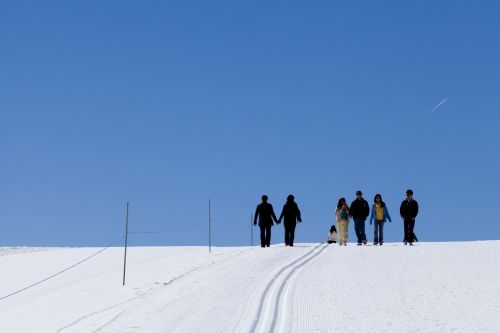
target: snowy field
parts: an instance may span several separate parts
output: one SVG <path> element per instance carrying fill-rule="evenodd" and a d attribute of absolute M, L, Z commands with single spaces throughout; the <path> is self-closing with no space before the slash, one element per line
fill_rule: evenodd
<path fill-rule="evenodd" d="M 123 248 L 110 248 L 82 264 L 41 284 L 0 301 L 0 332 L 10 332 L 276 332 L 500 332 L 500 241 L 451 243 L 418 243 L 413 247 L 387 243 L 382 247 L 348 245 L 298 244 L 292 249 L 279 245 L 264 249 L 259 247 L 213 248 L 211 255 L 205 247 L 145 247 L 128 249 L 127 284 L 122 287 Z M 68 267 L 99 250 L 95 248 L 0 248 L 0 298 Z"/>

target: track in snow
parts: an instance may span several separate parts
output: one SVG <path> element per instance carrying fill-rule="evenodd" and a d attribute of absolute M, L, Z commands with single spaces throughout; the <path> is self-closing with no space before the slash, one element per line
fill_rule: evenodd
<path fill-rule="evenodd" d="M 99 310 L 82 316 L 70 323 L 58 329 L 55 333 L 70 332 L 101 332 L 127 312 L 137 306 L 137 303 L 145 302 L 161 289 L 171 285 L 178 281 L 183 279 L 192 274 L 211 266 L 223 264 L 225 261 L 233 259 L 241 255 L 250 250 L 251 249 L 245 249 L 230 255 L 220 260 L 197 266 L 178 275 L 165 282 L 155 282 L 145 291 L 138 291 L 134 297 Z"/>
<path fill-rule="evenodd" d="M 249 331 L 250 332 L 264 333 L 267 332 L 288 332 L 288 328 L 291 323 L 288 322 L 290 319 L 286 311 L 289 299 L 288 295 L 292 282 L 295 273 L 323 252 L 326 246 L 319 244 L 306 253 L 301 255 L 297 258 L 283 266 L 274 274 L 269 277 L 266 283 L 265 287 L 261 293 L 257 312 Z"/>
<path fill-rule="evenodd" d="M 137 299 L 115 307 L 109 311 L 99 311 L 65 327 L 61 332 L 146 332 L 157 331 L 180 332 L 243 332 L 247 331 L 267 332 L 281 330 L 291 325 L 290 319 L 286 314 L 289 297 L 288 291 L 296 273 L 321 253 L 325 248 L 319 244 L 314 246 L 298 246 L 294 248 L 286 248 L 282 246 L 275 246 L 269 249 L 254 248 L 239 255 L 234 255 L 212 265 L 205 265 L 176 280 L 170 288 L 158 288 L 141 296 Z"/>
<path fill-rule="evenodd" d="M 132 268 L 127 287 L 115 284 L 122 268 L 117 262 L 123 252 L 116 249 L 44 285 L 0 303 L 0 327 L 9 333 L 82 332 L 170 332 L 224 333 L 243 332 L 345 332 L 376 331 L 399 332 L 403 331 L 438 332 L 499 332 L 500 292 L 499 276 L 500 241 L 485 242 L 439 243 L 422 243 L 414 247 L 390 244 L 379 247 L 336 246 L 304 243 L 290 249 L 280 245 L 269 248 L 218 248 L 211 254 L 199 248 L 135 248 L 131 253 Z M 79 249 L 32 252 L 0 257 L 0 267 L 3 272 L 25 272 L 14 277 L 4 273 L 2 286 L 12 288 L 20 278 L 28 280 L 85 254 L 90 249 Z"/>

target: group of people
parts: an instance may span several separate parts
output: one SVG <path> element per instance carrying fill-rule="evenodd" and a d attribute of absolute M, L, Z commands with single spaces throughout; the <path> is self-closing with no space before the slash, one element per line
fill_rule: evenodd
<path fill-rule="evenodd" d="M 293 246 L 296 224 L 302 222 L 301 213 L 297 205 L 294 200 L 295 199 L 293 195 L 288 196 L 279 219 L 277 219 L 272 206 L 268 201 L 268 195 L 262 195 L 262 202 L 257 206 L 254 218 L 254 225 L 257 225 L 257 219 L 259 220 L 261 247 L 269 247 L 271 240 L 271 229 L 273 225 L 273 222 L 280 224 L 283 219 L 284 221 L 285 237 L 285 242 L 286 246 Z"/>
<path fill-rule="evenodd" d="M 374 245 L 383 245 L 384 241 L 384 225 L 387 221 L 392 222 L 387 206 L 383 200 L 381 194 L 376 194 L 370 211 L 368 203 L 362 196 L 362 191 L 356 191 L 356 198 L 349 207 L 346 202 L 345 198 L 340 198 L 335 212 L 337 225 L 337 229 L 333 224 L 328 234 L 328 243 L 335 243 L 336 237 L 340 245 L 346 245 L 348 240 L 348 224 L 351 217 L 354 222 L 354 224 L 358 245 L 367 245 L 367 240 L 365 230 L 365 223 L 369 215 L 370 226 L 374 223 Z M 400 214 L 404 222 L 404 244 L 412 245 L 415 240 L 414 227 L 419 208 L 417 202 L 413 197 L 413 191 L 410 189 L 406 191 L 407 198 L 401 203 L 400 210 Z"/>
<path fill-rule="evenodd" d="M 354 220 L 354 224 L 357 240 L 357 245 L 366 245 L 367 241 L 365 229 L 366 220 L 369 218 L 370 225 L 374 224 L 374 240 L 373 245 L 383 245 L 384 241 L 384 225 L 387 221 L 392 222 L 387 206 L 384 202 L 380 193 L 375 195 L 371 210 L 361 191 L 357 191 L 355 200 L 348 206 L 345 198 L 340 198 L 335 211 L 336 225 L 332 225 L 328 233 L 327 243 L 332 244 L 338 241 L 339 245 L 347 245 L 348 239 L 348 227 L 350 219 Z M 280 224 L 284 218 L 285 236 L 285 246 L 293 246 L 296 224 L 302 222 L 300 211 L 293 195 L 288 196 L 279 219 L 277 219 L 272 206 L 268 201 L 267 195 L 262 195 L 262 202 L 257 206 L 254 218 L 254 225 L 259 224 L 260 230 L 261 247 L 269 247 L 271 240 L 271 229 L 274 223 Z M 404 244 L 412 245 L 416 239 L 414 231 L 415 221 L 418 214 L 419 207 L 417 202 L 413 197 L 413 191 L 410 189 L 406 191 L 406 199 L 401 203 L 400 210 L 400 214 L 404 222 Z"/>

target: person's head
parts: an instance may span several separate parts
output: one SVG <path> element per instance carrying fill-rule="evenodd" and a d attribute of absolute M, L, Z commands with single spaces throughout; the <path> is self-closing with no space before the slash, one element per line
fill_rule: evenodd
<path fill-rule="evenodd" d="M 294 200 L 294 196 L 290 194 L 289 196 L 288 194 L 287 201 L 289 202 L 293 202 Z"/>
<path fill-rule="evenodd" d="M 266 202 L 265 203 L 268 201 L 268 196 L 266 195 L 262 195 L 262 202 Z"/>
<path fill-rule="evenodd" d="M 356 197 L 357 199 L 361 199 L 362 197 L 362 191 L 358 190 L 357 192 L 356 190 Z"/>
<path fill-rule="evenodd" d="M 336 227 L 335 225 L 332 225 L 330 229 L 330 233 L 335 232 L 337 232 Z"/>
<path fill-rule="evenodd" d="M 374 203 L 383 206 L 385 205 L 382 199 L 381 194 L 376 194 L 374 198 Z"/>
<path fill-rule="evenodd" d="M 407 195 L 408 200 L 413 200 L 413 191 L 410 189 L 409 188 L 406 192 L 406 197 Z"/>
<path fill-rule="evenodd" d="M 341 197 L 338 202 L 337 208 L 340 208 L 346 204 L 346 199 L 343 197 Z"/>

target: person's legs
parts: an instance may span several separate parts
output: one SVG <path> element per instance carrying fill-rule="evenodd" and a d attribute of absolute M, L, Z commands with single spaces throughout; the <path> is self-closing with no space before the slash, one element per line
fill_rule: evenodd
<path fill-rule="evenodd" d="M 289 234 L 289 230 L 287 226 L 288 225 L 284 225 L 285 235 L 285 245 L 289 245 L 290 243 Z"/>
<path fill-rule="evenodd" d="M 366 238 L 365 224 L 365 220 L 361 220 L 363 221 L 360 221 L 360 225 L 361 239 L 364 244 L 366 244 L 367 239 Z"/>
<path fill-rule="evenodd" d="M 296 224 L 293 224 L 288 227 L 289 229 L 289 245 L 292 246 L 294 245 L 294 237 Z"/>
<path fill-rule="evenodd" d="M 349 222 L 347 222 L 349 221 L 345 222 L 344 230 L 345 234 L 345 242 L 343 243 L 347 243 L 348 241 L 348 226 Z"/>
<path fill-rule="evenodd" d="M 361 244 L 362 240 L 361 222 L 360 220 L 354 220 L 355 233 L 356 233 L 358 244 Z"/>
<path fill-rule="evenodd" d="M 342 221 L 338 223 L 340 224 L 339 225 L 341 230 L 342 244 L 346 244 L 348 240 L 348 222 Z"/>
<path fill-rule="evenodd" d="M 271 237 L 271 232 L 272 226 L 268 226 L 267 228 L 266 226 L 266 246 L 270 247 Z"/>
<path fill-rule="evenodd" d="M 374 244 L 378 244 L 379 242 L 379 238 L 378 234 L 379 230 L 379 221 L 375 220 L 374 223 Z"/>
<path fill-rule="evenodd" d="M 384 223 L 383 221 L 379 221 L 379 244 L 382 245 L 384 240 L 383 241 L 384 236 L 383 235 Z"/>
<path fill-rule="evenodd" d="M 264 247 L 266 244 L 266 227 L 261 225 L 259 226 L 260 228 L 260 233 L 261 247 Z"/>
<path fill-rule="evenodd" d="M 414 239 L 414 232 L 415 220 L 410 220 L 408 224 L 408 241 L 411 245 L 413 243 Z"/>
<path fill-rule="evenodd" d="M 406 220 L 404 220 L 404 242 L 407 242 L 408 240 L 408 221 Z"/>
<path fill-rule="evenodd" d="M 342 245 L 342 237 L 343 237 L 342 235 L 341 222 L 337 221 L 337 238 L 340 245 Z"/>

